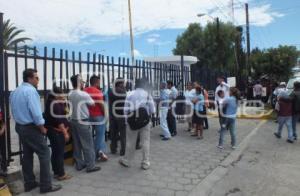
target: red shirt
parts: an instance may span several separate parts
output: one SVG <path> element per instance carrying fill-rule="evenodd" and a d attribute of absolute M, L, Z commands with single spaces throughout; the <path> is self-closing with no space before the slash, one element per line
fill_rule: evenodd
<path fill-rule="evenodd" d="M 88 87 L 83 90 L 88 93 L 92 98 L 95 102 L 95 106 L 89 106 L 89 112 L 91 117 L 102 116 L 104 116 L 104 111 L 102 109 L 101 104 L 100 102 L 104 100 L 102 91 L 95 87 Z"/>

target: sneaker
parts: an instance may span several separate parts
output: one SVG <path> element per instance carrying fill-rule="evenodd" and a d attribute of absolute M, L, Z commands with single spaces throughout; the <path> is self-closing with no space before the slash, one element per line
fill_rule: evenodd
<path fill-rule="evenodd" d="M 96 167 L 89 169 L 86 170 L 87 173 L 89 173 L 95 172 L 101 170 L 101 167 L 94 166 Z"/>
<path fill-rule="evenodd" d="M 142 163 L 141 168 L 144 170 L 148 170 L 150 168 L 150 164 Z"/>
<path fill-rule="evenodd" d="M 99 156 L 97 160 L 103 162 L 107 161 L 108 159 L 107 154 L 106 156 L 103 152 L 99 151 L 99 154 L 98 152 Z"/>
<path fill-rule="evenodd" d="M 217 148 L 222 149 L 224 149 L 223 146 L 219 145 L 218 144 Z"/>
<path fill-rule="evenodd" d="M 53 192 L 55 192 L 61 189 L 63 187 L 60 185 L 52 185 L 51 188 L 47 189 L 40 189 L 40 193 L 43 194 Z"/>
<path fill-rule="evenodd" d="M 294 143 L 294 141 L 290 139 L 287 139 L 287 142 L 290 143 Z"/>
<path fill-rule="evenodd" d="M 230 147 L 233 149 L 234 149 L 238 148 L 235 146 Z"/>
<path fill-rule="evenodd" d="M 282 137 L 277 133 L 275 132 L 274 134 L 276 138 L 280 139 Z"/>
<path fill-rule="evenodd" d="M 35 182 L 30 185 L 25 185 L 24 189 L 26 189 L 23 191 L 28 192 L 29 192 L 39 186 L 38 182 Z"/>
<path fill-rule="evenodd" d="M 160 140 L 165 141 L 170 140 L 170 138 L 164 137 Z"/>
<path fill-rule="evenodd" d="M 120 165 L 127 168 L 129 167 L 129 165 L 125 163 L 121 158 L 119 161 L 119 163 Z"/>

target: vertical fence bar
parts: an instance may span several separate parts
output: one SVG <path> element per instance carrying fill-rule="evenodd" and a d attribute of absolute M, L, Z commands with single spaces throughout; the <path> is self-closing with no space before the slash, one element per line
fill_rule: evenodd
<path fill-rule="evenodd" d="M 126 68 L 125 63 L 125 58 L 123 58 L 122 69 L 122 78 L 125 79 L 125 66 Z M 128 70 L 127 69 L 127 71 L 128 71 Z"/>
<path fill-rule="evenodd" d="M 76 52 L 72 51 L 72 75 L 75 75 L 76 72 L 75 67 L 75 53 Z M 68 80 L 68 82 L 69 82 L 69 81 Z"/>
<path fill-rule="evenodd" d="M 142 77 L 145 78 L 145 61 L 144 60 L 140 63 L 142 63 Z"/>
<path fill-rule="evenodd" d="M 102 68 L 101 66 L 102 70 L 102 78 L 103 90 L 105 87 L 105 80 L 104 73 L 105 75 L 104 64 L 104 55 L 101 56 L 101 60 Z"/>
<path fill-rule="evenodd" d="M 34 54 L 33 53 L 34 62 L 34 68 L 36 71 L 37 67 L 37 57 L 36 59 L 37 55 L 37 48 L 35 47 L 33 48 L 34 52 L 33 50 Z"/>
<path fill-rule="evenodd" d="M 79 72 L 81 75 L 82 71 L 82 55 L 80 51 L 79 53 Z"/>
<path fill-rule="evenodd" d="M 55 84 L 56 86 L 55 77 L 55 48 L 52 48 L 52 85 L 53 83 L 52 87 L 54 87 Z"/>
<path fill-rule="evenodd" d="M 0 108 L 3 113 L 4 113 L 5 109 L 4 111 L 5 100 L 3 99 L 4 97 L 4 72 L 5 74 L 4 67 L 4 39 L 2 35 L 4 34 L 3 14 L 4 13 L 0 13 L 0 50 Z M 1 141 L 1 144 L 3 141 L 4 146 L 6 146 L 8 140 L 6 140 L 5 135 L 0 137 Z M 6 163 L 8 162 L 7 155 L 5 152 L 4 162 Z M 5 168 L 6 170 L 6 165 L 8 164 L 5 164 Z M 6 149 L 2 149 L 5 150 L 6 153 Z"/>
<path fill-rule="evenodd" d="M 120 77 L 121 72 L 120 74 L 121 70 L 120 71 L 121 64 L 121 57 L 118 57 L 118 78 L 120 78 Z"/>
<path fill-rule="evenodd" d="M 44 90 L 43 88 L 44 92 L 43 90 L 44 98 L 44 106 L 46 105 L 46 101 L 47 85 L 47 54 L 48 50 L 47 52 L 47 47 L 44 47 L 44 53 L 43 66 L 44 74 L 43 72 L 44 84 Z"/>
<path fill-rule="evenodd" d="M 69 90 L 69 81 L 68 83 L 69 79 L 69 62 L 68 64 L 69 61 L 68 56 L 68 52 L 66 49 L 65 53 L 65 57 L 66 69 L 66 78 L 64 82 L 65 85 L 66 83 L 66 89 Z"/>
<path fill-rule="evenodd" d="M 115 58 L 111 57 L 112 71 L 112 84 L 114 81 L 114 74 L 115 70 L 114 72 L 115 68 L 114 63 L 114 59 Z"/>
<path fill-rule="evenodd" d="M 24 56 L 25 65 L 25 69 L 29 68 L 28 67 L 28 63 L 27 56 L 28 56 L 27 45 L 25 45 L 24 48 L 24 52 L 25 58 Z"/>
<path fill-rule="evenodd" d="M 14 55 L 15 59 L 14 57 L 15 61 L 15 71 L 16 83 L 16 87 L 19 86 L 19 79 L 18 76 L 19 78 L 18 74 L 19 76 L 18 71 L 19 73 L 18 68 L 18 55 L 17 48 L 17 44 L 16 42 L 14 49 Z"/>
<path fill-rule="evenodd" d="M 93 75 L 96 75 L 96 53 L 94 53 L 93 56 Z"/>
<path fill-rule="evenodd" d="M 90 54 L 88 51 L 87 56 L 87 75 L 86 82 L 86 86 L 89 86 L 89 80 L 90 66 Z"/>
<path fill-rule="evenodd" d="M 59 77 L 60 84 L 60 88 L 63 88 L 62 77 L 63 79 L 63 51 L 64 50 L 60 49 L 60 79 Z"/>
<path fill-rule="evenodd" d="M 100 68 L 101 62 L 101 56 L 102 55 L 98 54 L 98 64 L 97 62 L 98 68 L 98 76 L 102 77 L 100 76 L 102 76 L 101 71 L 101 66 Z"/>
<path fill-rule="evenodd" d="M 4 157 L 5 163 L 3 166 L 7 167 L 8 166 L 11 159 L 11 152 L 12 154 L 11 145 L 11 138 L 10 119 L 10 111 L 9 98 L 10 94 L 9 92 L 8 77 L 9 73 L 8 68 L 8 57 L 6 51 L 4 54 L 4 96 L 3 98 L 4 108 L 3 112 L 5 121 L 8 126 L 7 125 L 6 134 L 1 138 L 5 140 L 4 145 L 5 143 L 3 151 L 4 149 L 5 155 Z"/>
<path fill-rule="evenodd" d="M 109 61 L 109 56 L 107 56 L 107 60 L 106 64 L 107 68 L 107 87 L 110 88 L 110 74 Z"/>

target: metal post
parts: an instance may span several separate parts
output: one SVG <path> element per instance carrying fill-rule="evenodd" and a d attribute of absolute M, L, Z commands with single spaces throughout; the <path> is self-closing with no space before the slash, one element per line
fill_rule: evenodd
<path fill-rule="evenodd" d="M 0 90 L 1 98 L 5 97 L 4 96 L 4 46 L 3 33 L 4 30 L 3 13 L 0 13 L 0 45 Z M 0 103 L 1 111 L 4 111 L 4 101 L 2 98 Z"/>
<path fill-rule="evenodd" d="M 128 5 L 129 17 L 129 21 L 130 35 L 131 51 L 131 59 L 133 65 L 134 63 L 134 45 L 133 36 L 132 21 L 131 8 L 131 4 L 130 0 L 128 0 Z"/>
<path fill-rule="evenodd" d="M 247 44 L 247 50 L 246 61 L 247 77 L 247 84 L 248 82 L 250 73 L 250 69 L 251 70 L 249 61 L 250 59 L 250 33 L 249 20 L 249 16 L 248 3 L 245 4 L 246 14 L 246 28 Z"/>

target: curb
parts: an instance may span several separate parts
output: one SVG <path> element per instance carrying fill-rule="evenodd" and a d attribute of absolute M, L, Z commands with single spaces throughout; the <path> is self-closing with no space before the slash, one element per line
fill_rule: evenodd
<path fill-rule="evenodd" d="M 3 196 L 12 196 L 12 195 L 10 191 L 8 186 L 6 185 L 2 186 L 4 187 L 0 187 L 0 195 Z M 1 177 L 0 180 L 0 184 L 5 183 L 3 179 Z"/>
<path fill-rule="evenodd" d="M 189 193 L 189 196 L 208 196 L 210 192 L 217 182 L 223 178 L 228 172 L 229 170 L 229 166 L 234 164 L 235 162 L 239 161 L 243 153 L 247 147 L 252 138 L 257 132 L 261 126 L 265 124 L 268 120 L 262 120 L 255 129 L 254 129 L 247 135 L 245 139 L 243 139 L 241 143 L 238 145 L 238 149 L 232 151 L 226 159 L 219 164 L 221 165 L 218 166 L 207 176 Z"/>
<path fill-rule="evenodd" d="M 252 115 L 238 114 L 237 117 L 239 119 L 248 119 L 265 120 L 269 120 L 274 119 L 273 115 L 272 115 L 274 110 L 272 109 L 268 110 L 265 111 L 267 112 L 265 112 L 261 115 Z M 218 113 L 216 112 L 207 112 L 207 115 L 210 117 L 218 117 Z"/>

